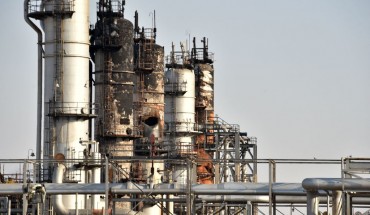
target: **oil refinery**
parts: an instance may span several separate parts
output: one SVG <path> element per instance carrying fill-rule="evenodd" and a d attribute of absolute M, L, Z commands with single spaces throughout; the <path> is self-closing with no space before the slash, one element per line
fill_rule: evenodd
<path fill-rule="evenodd" d="M 218 70 L 214 66 L 214 58 L 208 38 L 194 38 L 190 41 L 170 44 L 171 53 L 165 54 L 164 44 L 158 44 L 156 38 L 160 31 L 156 26 L 155 11 L 152 18 L 152 26 L 141 26 L 139 12 L 135 12 L 133 20 L 125 19 L 125 0 L 96 0 L 97 21 L 90 25 L 90 0 L 24 0 L 24 20 L 38 34 L 38 46 L 37 133 L 35 159 L 13 160 L 0 160 L 1 165 L 20 163 L 22 173 L 12 174 L 0 169 L 0 214 L 66 215 L 89 214 L 151 214 L 242 214 L 249 215 L 282 213 L 280 208 L 288 208 L 291 215 L 294 210 L 310 215 L 323 214 L 341 215 L 352 214 L 359 209 L 366 210 L 370 205 L 370 179 L 365 177 L 370 171 L 370 158 L 348 157 L 335 160 L 279 160 L 257 159 L 257 138 L 240 129 L 238 124 L 228 122 L 215 114 L 215 101 L 214 85 Z M 296 183 L 280 183 L 276 181 L 276 168 L 277 163 L 314 164 L 338 165 L 341 169 L 341 178 L 307 178 Z M 269 182 L 258 182 L 257 164 L 265 164 L 268 168 Z"/>

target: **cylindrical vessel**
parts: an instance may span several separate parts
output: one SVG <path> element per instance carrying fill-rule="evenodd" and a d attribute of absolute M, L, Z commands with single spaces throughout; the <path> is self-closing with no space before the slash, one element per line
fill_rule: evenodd
<path fill-rule="evenodd" d="M 146 85 L 147 93 L 144 93 L 144 100 L 147 102 L 143 109 L 143 118 L 145 127 L 144 134 L 145 137 L 155 137 L 155 143 L 158 143 L 158 145 L 163 145 L 164 137 L 163 131 L 164 127 L 164 47 L 156 44 L 153 46 L 154 54 L 154 64 L 155 64 L 153 72 L 146 77 Z M 154 168 L 154 173 L 150 175 L 151 177 L 148 182 L 154 184 L 158 184 L 162 182 L 162 173 L 156 170 L 163 170 L 164 168 L 162 162 L 155 162 L 152 166 L 150 163 L 147 167 L 148 170 Z M 152 150 L 152 156 L 160 156 L 159 147 L 153 147 Z M 157 125 L 151 124 L 153 117 L 158 119 Z"/>
<path fill-rule="evenodd" d="M 130 138 L 135 135 L 133 127 L 133 89 L 134 85 L 133 58 L 133 24 L 128 20 L 121 18 L 116 18 L 110 21 L 101 21 L 97 22 L 95 30 L 95 47 L 97 47 L 95 54 L 95 101 L 99 106 L 96 131 L 99 138 L 110 137 L 117 137 Z"/>
<path fill-rule="evenodd" d="M 138 90 L 141 95 L 137 96 L 142 98 L 142 121 L 144 125 L 144 137 L 150 138 L 153 134 L 157 143 L 163 142 L 164 113 L 164 48 L 156 44 L 153 45 L 154 59 L 154 71 L 148 74 L 144 74 L 143 79 L 143 84 L 142 89 Z"/>
<path fill-rule="evenodd" d="M 207 133 L 213 133 L 211 125 L 213 124 L 214 120 L 214 72 L 213 65 L 208 63 L 200 63 L 195 65 L 196 85 L 196 94 L 197 98 L 196 103 L 196 114 L 197 122 L 200 131 Z M 214 137 L 210 135 L 198 135 L 196 142 L 198 144 L 214 144 Z"/>
<path fill-rule="evenodd" d="M 175 53 L 172 53 L 172 63 L 166 65 L 168 69 L 165 74 L 165 122 L 166 144 L 170 158 L 177 158 L 187 159 L 194 155 L 195 115 L 195 76 L 191 66 L 185 61 L 186 57 L 183 52 L 181 58 L 177 55 L 176 58 L 183 59 L 183 63 L 175 62 Z M 192 173 L 188 173 L 187 162 L 168 163 L 171 168 L 170 180 L 174 183 L 180 185 L 186 185 L 189 177 L 192 177 Z"/>
<path fill-rule="evenodd" d="M 135 63 L 136 83 L 134 96 L 136 116 L 136 120 L 142 131 L 142 138 L 135 140 L 135 156 L 144 156 L 149 160 L 145 162 L 137 162 L 133 164 L 133 168 L 132 175 L 134 180 L 140 183 L 145 183 L 150 185 L 151 187 L 162 182 L 163 162 L 154 161 L 155 157 L 160 157 L 160 146 L 163 142 L 164 112 L 164 48 L 156 43 L 153 34 L 146 35 L 145 32 L 150 32 L 154 33 L 152 29 L 146 29 L 143 33 L 143 37 L 135 38 Z M 140 210 L 152 206 L 151 204 L 144 204 L 140 203 L 134 207 Z"/>
<path fill-rule="evenodd" d="M 185 68 L 171 68 L 167 70 L 165 75 L 166 79 L 165 86 L 166 86 L 165 107 L 165 125 L 167 136 L 167 141 L 170 148 L 170 152 L 174 156 L 187 156 L 193 152 L 193 141 L 195 121 L 195 77 L 192 70 L 184 67 Z"/>
<path fill-rule="evenodd" d="M 45 35 L 45 52 L 44 56 L 45 60 L 45 88 L 44 92 L 45 108 L 44 113 L 49 116 L 45 118 L 45 131 L 44 158 L 53 159 L 57 156 L 67 159 L 83 159 L 86 146 L 80 142 L 88 140 L 89 128 L 88 121 L 90 105 L 89 95 L 89 0 L 70 1 L 65 0 L 43 1 L 44 11 L 53 11 L 54 16 L 46 16 L 43 20 L 42 24 Z M 85 170 L 81 169 L 77 170 L 72 161 L 66 164 L 66 171 L 64 181 L 82 183 L 86 183 L 85 175 Z M 75 202 L 78 201 L 78 207 L 81 208 L 85 205 L 85 196 L 79 195 L 78 200 L 73 196 L 63 196 L 64 207 L 70 210 L 76 207 Z M 52 166 L 49 166 L 49 174 L 44 176 L 44 180 L 51 180 L 50 174 Z"/>
<path fill-rule="evenodd" d="M 98 116 L 95 122 L 95 134 L 96 138 L 100 143 L 100 153 L 110 154 L 109 157 L 125 160 L 124 157 L 131 157 L 133 154 L 133 140 L 137 135 L 137 131 L 134 127 L 133 100 L 134 79 L 135 75 L 133 69 L 133 24 L 129 21 L 123 18 L 123 13 L 122 8 L 110 5 L 100 1 L 98 4 L 98 20 L 95 26 L 93 37 L 94 44 L 93 45 L 95 65 L 95 101 L 98 107 Z M 115 182 L 129 179 L 130 175 L 131 163 L 124 161 L 117 161 L 117 167 L 106 170 L 109 174 L 108 181 Z M 125 209 L 130 209 L 130 203 L 121 203 L 116 206 Z"/>
<path fill-rule="evenodd" d="M 115 18 L 106 18 L 102 19 L 96 23 L 95 34 L 95 45 L 96 49 L 95 56 L 95 102 L 99 105 L 98 117 L 96 121 L 96 137 L 100 144 L 100 152 L 109 154 L 113 157 L 121 156 L 133 156 L 132 142 L 132 138 L 136 135 L 134 127 L 133 116 L 133 89 L 134 85 L 133 58 L 133 24 L 129 21 L 121 17 Z M 130 169 L 130 163 L 119 163 L 125 172 L 124 176 L 128 177 Z"/>
<path fill-rule="evenodd" d="M 197 168 L 197 181 L 202 184 L 209 184 L 213 183 L 213 165 L 210 158 L 213 156 L 204 151 L 208 144 L 214 144 L 213 126 L 214 120 L 214 72 L 213 65 L 208 62 L 199 62 L 194 67 L 196 79 L 196 119 L 198 130 L 202 133 L 197 136 L 196 140 L 198 161 Z"/>
<path fill-rule="evenodd" d="M 159 147 L 163 142 L 164 112 L 164 48 L 161 46 L 154 43 L 154 39 L 147 38 L 142 40 L 137 46 L 138 48 L 137 52 L 139 52 L 144 56 L 144 51 L 146 51 L 146 56 L 151 59 L 143 59 L 144 62 L 151 62 L 151 64 L 144 64 L 151 68 L 150 71 L 145 71 L 144 68 L 137 68 L 136 73 L 136 82 L 135 99 L 137 106 L 137 120 L 142 127 L 143 133 L 143 137 L 135 141 L 135 155 L 142 156 L 146 156 L 150 159 L 151 157 L 160 156 L 160 151 Z M 135 171 L 134 176 L 138 181 L 156 184 L 161 182 L 161 174 L 156 170 L 163 170 L 163 163 L 157 162 L 144 162 L 146 163 L 135 164 L 134 169 L 139 171 Z M 145 175 L 141 175 L 141 173 L 145 173 Z"/>

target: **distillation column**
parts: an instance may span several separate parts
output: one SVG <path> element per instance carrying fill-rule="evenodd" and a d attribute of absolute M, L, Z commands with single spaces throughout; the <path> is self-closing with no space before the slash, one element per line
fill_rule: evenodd
<path fill-rule="evenodd" d="M 191 165 L 195 155 L 194 149 L 195 123 L 195 77 L 191 63 L 189 53 L 184 50 L 184 46 L 181 44 L 182 52 L 174 52 L 174 45 L 172 45 L 172 52 L 167 58 L 165 77 L 165 135 L 165 145 L 168 151 L 168 157 L 171 161 L 166 163 L 166 167 L 168 178 L 168 182 L 174 183 L 176 187 L 186 188 L 192 184 L 190 183 L 195 181 L 195 175 L 192 170 Z M 176 203 L 176 207 L 172 210 L 179 214 L 182 206 Z M 190 200 L 191 195 L 189 193 L 187 200 L 192 201 Z M 177 162 L 170 162 L 175 158 Z M 172 196 L 169 198 L 177 198 Z"/>
<path fill-rule="evenodd" d="M 156 184 L 162 183 L 163 169 L 163 161 L 160 160 L 163 141 L 164 113 L 164 48 L 156 43 L 156 27 L 150 28 L 138 28 L 138 13 L 135 11 L 134 61 L 135 73 L 136 77 L 134 94 L 135 112 L 135 119 L 142 132 L 142 138 L 135 140 L 134 146 L 134 156 L 141 159 L 133 165 L 132 175 L 135 182 L 143 184 L 148 184 L 152 187 Z M 143 211 L 148 214 L 156 214 L 160 213 L 160 207 L 149 203 L 141 204 L 137 207 L 139 211 Z"/>
<path fill-rule="evenodd" d="M 98 20 L 95 26 L 93 37 L 94 43 L 92 47 L 94 53 L 95 67 L 95 101 L 98 106 L 98 117 L 96 120 L 96 137 L 100 144 L 100 152 L 108 154 L 111 158 L 120 157 L 129 157 L 133 155 L 132 141 L 137 135 L 137 131 L 134 127 L 133 116 L 133 90 L 134 86 L 133 57 L 133 24 L 129 21 L 123 18 L 123 10 L 120 4 L 116 4 L 112 5 L 112 1 L 101 0 L 98 4 Z M 110 181 L 116 181 L 129 178 L 130 163 L 119 163 L 118 167 L 121 171 L 121 178 L 114 174 Z"/>
<path fill-rule="evenodd" d="M 45 141 L 43 149 L 43 159 L 56 159 L 59 163 L 51 164 L 45 163 L 42 180 L 58 183 L 88 183 L 93 180 L 86 176 L 91 170 L 80 164 L 97 155 L 97 148 L 95 143 L 89 141 L 89 125 L 88 121 L 93 115 L 89 95 L 90 91 L 89 84 L 89 0 L 75 0 L 44 0 L 42 1 L 30 1 L 29 17 L 39 19 L 44 32 L 44 66 L 45 70 L 44 85 L 45 117 L 44 127 Z M 66 214 L 79 209 L 84 209 L 91 201 L 86 201 L 87 197 L 83 195 L 73 196 L 63 195 L 55 195 L 53 199 L 53 208 L 59 214 Z"/>
<path fill-rule="evenodd" d="M 210 184 L 214 183 L 213 165 L 211 162 L 212 156 L 204 150 L 208 147 L 208 146 L 214 144 L 213 123 L 214 125 L 214 75 L 213 60 L 211 55 L 208 51 L 208 41 L 204 37 L 202 41 L 204 47 L 200 48 L 196 48 L 195 37 L 193 40 L 193 47 L 191 57 L 194 67 L 195 76 L 196 108 L 196 122 L 201 133 L 196 139 L 196 145 L 198 152 L 198 161 L 197 168 L 198 182 L 202 184 Z"/>
<path fill-rule="evenodd" d="M 97 4 L 97 21 L 91 35 L 92 44 L 91 49 L 92 57 L 95 63 L 95 101 L 98 107 L 98 116 L 95 122 L 95 135 L 100 144 L 100 152 L 106 154 L 110 158 L 120 159 L 112 165 L 108 171 L 108 178 L 109 182 L 115 182 L 126 181 L 130 179 L 130 175 L 131 163 L 124 159 L 133 156 L 133 140 L 140 134 L 134 125 L 133 98 L 134 81 L 135 75 L 133 69 L 133 23 L 123 17 L 123 3 L 119 0 L 100 0 Z M 130 203 L 120 203 L 115 206 L 120 209 L 131 210 Z"/>

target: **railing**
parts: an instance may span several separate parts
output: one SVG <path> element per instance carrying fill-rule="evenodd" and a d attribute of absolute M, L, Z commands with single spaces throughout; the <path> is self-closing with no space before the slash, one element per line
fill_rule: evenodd
<path fill-rule="evenodd" d="M 45 4 L 44 5 L 43 0 L 30 0 L 28 3 L 28 13 L 56 12 L 72 12 L 74 9 L 74 0 L 71 0 L 57 1 L 52 4 L 51 3 Z"/>
<path fill-rule="evenodd" d="M 166 56 L 166 64 L 174 64 L 183 65 L 190 64 L 190 57 L 188 52 L 173 52 L 175 53 L 170 53 L 173 55 Z"/>
<path fill-rule="evenodd" d="M 341 168 L 342 174 L 342 178 L 361 178 L 368 177 L 370 173 L 370 158 L 352 157 L 344 157 L 346 158 L 342 158 L 342 163 Z"/>
<path fill-rule="evenodd" d="M 173 83 L 165 83 L 164 87 L 164 91 L 167 93 L 175 93 L 173 94 L 180 93 L 184 93 L 186 92 L 186 88 L 187 82 L 184 82 L 180 83 L 177 82 Z"/>
<path fill-rule="evenodd" d="M 51 115 L 67 115 L 65 114 L 74 115 L 89 115 L 94 114 L 97 109 L 98 109 L 96 104 L 92 104 L 87 102 L 47 102 L 47 107 L 49 107 L 48 114 Z"/>
<path fill-rule="evenodd" d="M 123 14 L 123 12 L 124 8 L 123 8 L 121 0 L 110 0 L 110 5 L 105 4 L 100 1 L 97 4 L 97 11 L 101 13 L 101 12 L 105 13 L 110 12 Z"/>
<path fill-rule="evenodd" d="M 214 130 L 219 130 L 227 132 L 239 132 L 240 130 L 240 125 L 236 124 L 230 124 L 224 120 L 219 117 L 216 116 L 214 119 Z"/>
<path fill-rule="evenodd" d="M 193 59 L 202 60 L 209 60 L 214 61 L 214 53 L 210 52 L 209 51 L 206 57 L 204 54 L 204 50 L 200 48 L 195 50 L 195 54 L 192 55 Z"/>
<path fill-rule="evenodd" d="M 105 136 L 126 136 L 139 137 L 143 135 L 143 132 L 140 126 L 132 126 L 121 129 L 119 128 L 107 128 L 107 126 L 104 126 L 103 130 L 102 128 L 102 135 Z"/>
<path fill-rule="evenodd" d="M 155 39 L 155 36 L 156 34 L 153 28 L 143 28 L 143 32 L 139 33 L 140 34 L 135 34 L 135 39 Z"/>
<path fill-rule="evenodd" d="M 111 47 L 113 48 L 117 48 L 121 46 L 120 42 L 118 37 L 113 37 L 109 35 L 104 35 L 97 37 L 95 40 L 95 45 L 100 46 L 106 47 L 107 48 Z"/>
<path fill-rule="evenodd" d="M 192 155 L 196 155 L 196 152 L 194 150 L 194 145 L 192 143 L 188 142 L 177 142 L 176 145 L 175 150 L 177 155 L 179 155 L 181 157 L 187 157 Z"/>
<path fill-rule="evenodd" d="M 197 127 L 195 122 L 177 121 L 175 122 L 167 122 L 166 124 L 167 128 L 165 130 L 168 132 L 192 132 L 196 131 Z"/>

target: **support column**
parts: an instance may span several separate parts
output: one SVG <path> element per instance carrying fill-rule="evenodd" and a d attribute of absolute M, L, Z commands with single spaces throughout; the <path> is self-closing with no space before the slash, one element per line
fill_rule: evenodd
<path fill-rule="evenodd" d="M 318 193 L 317 191 L 307 191 L 307 215 L 318 215 L 319 198 Z"/>
<path fill-rule="evenodd" d="M 237 160 L 241 159 L 240 154 L 240 136 L 239 131 L 237 132 L 235 132 L 234 141 L 235 155 L 235 159 Z M 234 163 L 235 167 L 235 179 L 234 177 L 235 182 L 243 181 L 242 180 L 242 178 L 240 176 L 240 161 L 237 161 Z"/>
<path fill-rule="evenodd" d="M 23 191 L 23 196 L 22 201 L 23 205 L 22 214 L 25 215 L 27 214 L 28 204 L 27 196 L 28 194 L 27 192 Z M 23 164 L 23 189 L 26 190 L 27 186 L 27 161 L 25 160 Z"/>
<path fill-rule="evenodd" d="M 108 199 L 109 195 L 109 164 L 108 157 L 106 154 L 105 159 L 105 204 L 104 208 L 103 215 L 108 215 L 109 213 L 108 206 L 109 208 L 109 197 Z"/>
<path fill-rule="evenodd" d="M 276 203 L 273 200 L 273 194 L 272 189 L 273 183 L 277 182 L 276 181 L 276 174 L 275 169 L 276 171 L 275 162 L 274 160 L 269 160 L 269 215 L 273 215 L 273 205 Z"/>
<path fill-rule="evenodd" d="M 332 215 L 342 215 L 342 191 L 332 191 Z"/>

